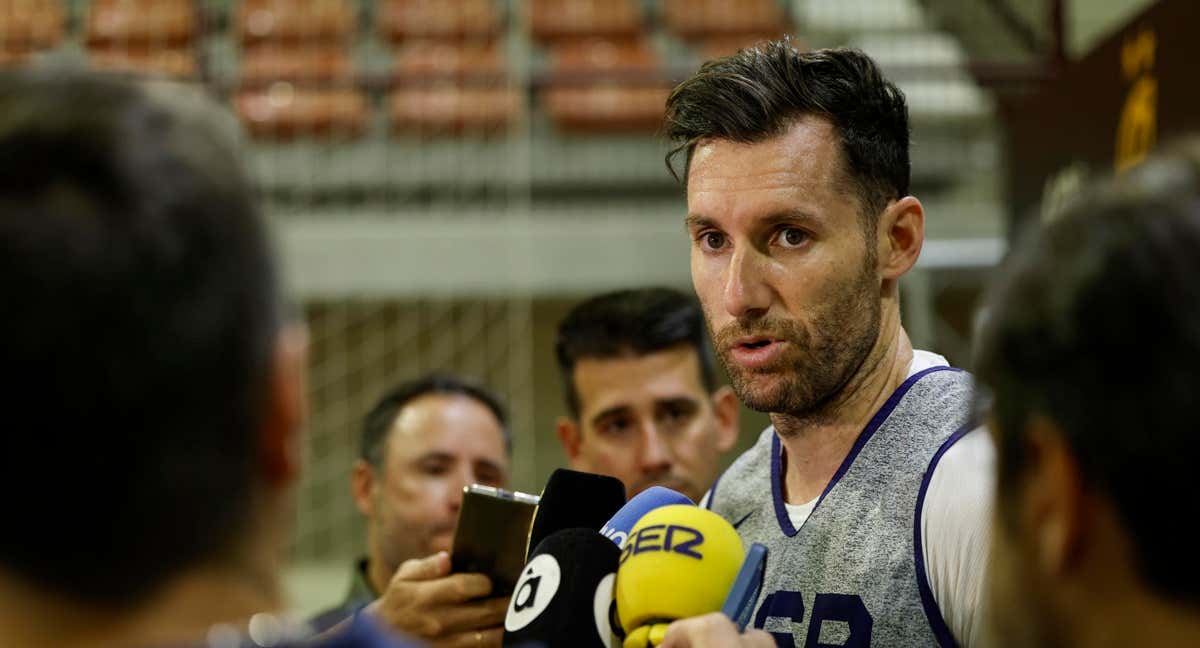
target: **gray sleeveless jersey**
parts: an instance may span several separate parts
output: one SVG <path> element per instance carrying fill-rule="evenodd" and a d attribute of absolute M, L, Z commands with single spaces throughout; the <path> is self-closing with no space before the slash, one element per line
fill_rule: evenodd
<path fill-rule="evenodd" d="M 781 492 L 781 446 L 773 428 L 766 429 L 754 447 L 741 456 L 714 485 L 707 505 L 735 525 L 747 547 L 754 541 L 768 547 L 766 574 L 753 617 L 753 625 L 773 633 L 779 646 L 875 646 L 894 647 L 954 645 L 927 584 L 919 532 L 921 505 L 934 462 L 965 430 L 970 408 L 970 375 L 959 370 L 939 366 L 914 374 L 903 383 L 864 429 L 801 528 L 792 528 Z"/>

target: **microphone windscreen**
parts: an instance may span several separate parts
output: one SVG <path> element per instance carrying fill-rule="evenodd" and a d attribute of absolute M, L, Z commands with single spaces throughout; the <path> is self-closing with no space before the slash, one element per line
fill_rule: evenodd
<path fill-rule="evenodd" d="M 504 623 L 503 645 L 512 647 L 528 645 L 563 646 L 578 646 L 586 648 L 611 648 L 614 644 L 611 622 L 613 591 L 620 550 L 590 527 L 557 531 L 538 544 L 525 567 L 511 597 Z"/>
<path fill-rule="evenodd" d="M 625 491 L 623 483 L 613 477 L 558 468 L 552 473 L 543 492 L 534 517 L 528 546 L 531 550 L 553 533 L 564 529 L 577 528 L 588 528 L 598 533 L 602 527 L 625 503 Z"/>
<path fill-rule="evenodd" d="M 654 486 L 645 490 L 630 500 L 601 528 L 600 533 L 611 540 L 619 547 L 623 548 L 632 528 L 646 513 L 661 507 L 671 505 L 692 505 L 693 503 L 688 497 L 676 491 L 660 486 Z"/>
<path fill-rule="evenodd" d="M 717 514 L 695 506 L 672 505 L 656 509 L 643 516 L 634 526 L 620 557 L 615 596 L 619 621 L 626 634 L 631 634 L 641 626 L 697 616 L 719 610 L 739 571 L 744 555 L 741 539 L 731 525 Z"/>

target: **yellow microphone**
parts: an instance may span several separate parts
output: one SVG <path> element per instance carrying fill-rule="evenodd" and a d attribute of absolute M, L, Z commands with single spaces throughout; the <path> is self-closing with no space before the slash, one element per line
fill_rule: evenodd
<path fill-rule="evenodd" d="M 615 586 L 615 596 L 618 620 L 625 633 L 624 648 L 643 648 L 660 645 L 668 624 L 675 620 L 719 611 L 737 575 L 744 557 L 743 545 L 735 529 L 719 515 L 695 506 L 685 505 L 669 505 L 650 511 L 635 524 L 622 551 Z"/>

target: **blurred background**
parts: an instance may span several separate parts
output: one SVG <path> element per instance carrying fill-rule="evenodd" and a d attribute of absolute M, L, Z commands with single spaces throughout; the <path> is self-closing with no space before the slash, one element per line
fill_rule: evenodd
<path fill-rule="evenodd" d="M 312 333 L 310 464 L 301 495 L 289 582 L 292 604 L 298 611 L 312 611 L 343 596 L 347 564 L 363 547 L 361 519 L 348 493 L 361 416 L 386 387 L 434 368 L 474 374 L 504 395 L 513 415 L 515 488 L 535 492 L 564 457 L 552 430 L 555 417 L 565 412 L 553 350 L 556 324 L 574 302 L 601 290 L 655 284 L 690 288 L 682 190 L 662 163 L 667 146 L 657 135 L 666 94 L 705 60 L 787 33 L 798 47 L 855 46 L 871 54 L 908 96 L 912 128 L 913 192 L 927 207 L 927 242 L 919 265 L 902 283 L 905 325 L 915 344 L 967 364 L 974 304 L 988 270 L 1003 255 L 1011 223 L 1035 208 L 1044 193 L 1072 182 L 1080 170 L 1133 160 L 1155 140 L 1157 95 L 1128 108 L 1133 85 L 1166 35 L 1139 36 L 1139 18 L 1167 10 L 1194 15 L 1190 0 L 575 0 L 0 0 L 0 65 L 64 65 L 164 75 L 203 85 L 235 111 L 244 126 L 243 155 L 260 183 L 292 289 Z M 1067 133 L 1076 133 L 1088 156 L 1047 155 Z M 1096 59 L 1102 81 L 1070 86 L 1071 71 Z M 764 415 L 745 413 L 740 450 L 767 424 Z M 1087 90 L 1112 89 L 1113 100 L 1087 104 Z M 1069 127 L 1092 113 L 1102 122 L 1089 132 Z M 1159 17 L 1160 31 L 1177 22 Z"/>

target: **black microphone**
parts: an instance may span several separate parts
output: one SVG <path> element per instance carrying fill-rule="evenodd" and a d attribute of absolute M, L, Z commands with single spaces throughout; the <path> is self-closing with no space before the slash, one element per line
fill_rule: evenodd
<path fill-rule="evenodd" d="M 599 533 L 606 522 L 624 506 L 626 500 L 624 486 L 620 480 L 607 476 L 558 468 L 552 473 L 543 492 L 534 517 L 528 546 L 531 550 L 556 531 L 574 528 L 587 528 Z M 532 550 L 526 554 L 532 558 Z"/>
<path fill-rule="evenodd" d="M 511 647 L 554 646 L 569 646 L 583 648 L 610 648 L 614 645 L 611 618 L 614 597 L 613 593 L 620 552 L 614 543 L 590 528 L 572 528 L 553 533 L 535 548 L 515 587 L 504 622 L 503 645 Z"/>

